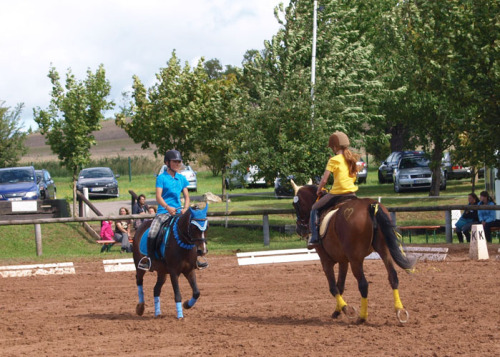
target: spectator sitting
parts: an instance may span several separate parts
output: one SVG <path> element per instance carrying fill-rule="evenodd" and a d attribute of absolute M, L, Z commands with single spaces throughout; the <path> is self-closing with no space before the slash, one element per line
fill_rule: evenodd
<path fill-rule="evenodd" d="M 148 205 L 145 203 L 146 199 L 145 195 L 141 194 L 140 196 L 139 194 L 137 201 L 133 206 L 132 210 L 132 214 L 144 214 L 148 213 Z M 138 219 L 134 220 L 134 229 L 136 229 L 143 223 L 144 219 Z"/>
<path fill-rule="evenodd" d="M 479 210 L 478 213 L 479 222 L 481 222 L 483 226 L 486 240 L 490 243 L 492 242 L 491 233 L 491 227 L 500 227 L 500 220 L 496 219 L 496 210 Z M 479 205 L 495 205 L 494 200 L 489 195 L 487 191 L 482 191 L 480 194 L 480 200 Z"/>
<path fill-rule="evenodd" d="M 479 221 L 477 210 L 465 210 L 459 219 L 455 224 L 457 237 L 460 243 L 463 243 L 463 236 L 465 235 L 467 242 L 470 242 L 470 234 L 471 228 L 473 224 L 477 224 Z M 468 205 L 478 205 L 479 199 L 475 193 L 470 193 L 468 196 Z"/>
<path fill-rule="evenodd" d="M 115 229 L 114 240 L 117 242 L 121 242 L 121 252 L 132 252 L 132 248 L 129 242 L 131 221 L 129 220 L 119 220 L 121 221 L 116 221 L 115 225 Z M 130 214 L 127 208 L 121 207 L 119 211 L 119 215 L 128 215 Z"/>
<path fill-rule="evenodd" d="M 114 233 L 112 229 L 112 221 L 102 221 L 100 235 L 101 239 L 104 240 L 114 241 Z M 102 248 L 101 249 L 101 253 L 105 251 L 109 251 L 109 250 L 111 246 L 110 244 L 103 244 Z"/>

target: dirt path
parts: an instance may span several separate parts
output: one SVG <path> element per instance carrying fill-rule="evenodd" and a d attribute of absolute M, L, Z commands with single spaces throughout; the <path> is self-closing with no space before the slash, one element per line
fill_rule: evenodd
<path fill-rule="evenodd" d="M 500 349 L 500 306 L 497 301 L 500 294 L 500 261 L 477 262 L 468 260 L 466 250 L 456 248 L 445 262 L 420 262 L 416 274 L 409 275 L 399 270 L 401 300 L 410 313 L 410 322 L 403 326 L 398 323 L 393 310 L 392 293 L 388 285 L 386 273 L 381 261 L 366 261 L 365 270 L 370 283 L 368 323 L 358 326 L 343 318 L 334 321 L 330 316 L 334 308 L 334 300 L 330 295 L 319 262 L 238 267 L 235 257 L 210 257 L 210 269 L 197 273 L 202 296 L 194 308 L 185 312 L 185 320 L 175 320 L 175 307 L 170 283 L 165 285 L 162 296 L 163 319 L 153 319 L 152 291 L 155 279 L 155 274 L 148 274 L 145 281 L 146 311 L 143 317 L 134 315 L 137 296 L 133 272 L 104 273 L 101 261 L 82 263 L 75 262 L 77 275 L 0 279 L 0 343 L 2 356 L 127 356 L 131 355 L 158 356 L 177 356 L 182 354 L 224 356 L 324 355 L 367 356 L 497 356 Z M 360 299 L 355 280 L 349 273 L 344 299 L 358 308 Z M 190 288 L 183 278 L 181 288 L 185 299 L 190 298 Z"/>

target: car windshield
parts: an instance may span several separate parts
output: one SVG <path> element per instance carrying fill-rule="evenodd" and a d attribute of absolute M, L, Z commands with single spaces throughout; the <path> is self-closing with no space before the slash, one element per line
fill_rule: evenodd
<path fill-rule="evenodd" d="M 419 168 L 424 167 L 428 167 L 429 162 L 426 158 L 422 157 L 413 157 L 409 158 L 403 158 L 400 163 L 400 169 Z"/>
<path fill-rule="evenodd" d="M 108 169 L 104 168 L 96 168 L 94 169 L 86 169 L 81 171 L 79 177 L 84 179 L 93 178 L 107 178 L 114 177 L 112 171 Z"/>
<path fill-rule="evenodd" d="M 33 171 L 27 168 L 26 169 L 18 168 L 12 168 L 14 169 L 2 170 L 0 173 L 0 183 L 8 183 L 29 182 L 33 182 L 34 180 Z"/>

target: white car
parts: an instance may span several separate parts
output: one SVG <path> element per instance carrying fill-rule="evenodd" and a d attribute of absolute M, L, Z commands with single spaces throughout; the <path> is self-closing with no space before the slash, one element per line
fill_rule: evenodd
<path fill-rule="evenodd" d="M 259 168 L 255 165 L 249 166 L 245 172 L 241 172 L 236 168 L 240 161 L 235 160 L 231 163 L 231 167 L 229 171 L 228 178 L 226 181 L 226 186 L 233 188 L 240 188 L 244 186 L 251 187 L 267 187 L 268 185 L 264 177 L 259 177 Z"/>
<path fill-rule="evenodd" d="M 189 191 L 192 191 L 197 192 L 197 173 L 188 165 L 183 165 L 181 170 L 180 173 L 182 175 L 187 179 L 189 183 L 188 187 L 187 187 Z M 167 166 L 163 165 L 158 174 L 159 175 L 163 173 L 166 170 Z"/>

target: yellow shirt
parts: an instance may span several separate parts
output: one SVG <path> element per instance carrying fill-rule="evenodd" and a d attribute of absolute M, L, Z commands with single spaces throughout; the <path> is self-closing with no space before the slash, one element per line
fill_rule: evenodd
<path fill-rule="evenodd" d="M 356 175 L 353 177 L 349 176 L 349 171 L 347 163 L 343 155 L 340 154 L 330 158 L 325 169 L 333 173 L 334 179 L 334 183 L 332 187 L 329 192 L 331 194 L 343 194 L 356 192 L 358 188 L 354 183 L 356 179 Z"/>

